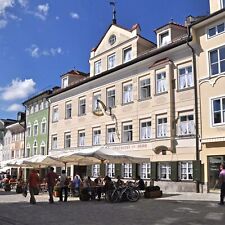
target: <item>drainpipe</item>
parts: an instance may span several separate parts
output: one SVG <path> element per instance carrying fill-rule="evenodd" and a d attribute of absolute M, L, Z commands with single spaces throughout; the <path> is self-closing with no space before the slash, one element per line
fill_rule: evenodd
<path fill-rule="evenodd" d="M 199 128 L 198 109 L 198 88 L 197 77 L 196 60 L 196 54 L 194 48 L 190 45 L 189 40 L 192 40 L 192 36 L 190 30 L 191 26 L 190 24 L 187 28 L 188 35 L 187 42 L 187 46 L 191 49 L 192 53 L 193 63 L 193 69 L 194 87 L 194 96 L 195 102 L 194 106 L 195 110 L 195 119 L 196 137 L 196 160 L 198 161 L 200 160 L 199 147 Z M 200 181 L 198 180 L 196 180 L 196 193 L 199 193 L 199 185 Z"/>
<path fill-rule="evenodd" d="M 50 99 L 46 98 L 46 100 L 48 103 L 48 114 L 47 129 L 47 145 L 46 143 L 47 149 L 47 156 L 49 153 L 49 144 L 50 136 L 49 138 L 50 132 L 50 102 L 51 104 Z"/>

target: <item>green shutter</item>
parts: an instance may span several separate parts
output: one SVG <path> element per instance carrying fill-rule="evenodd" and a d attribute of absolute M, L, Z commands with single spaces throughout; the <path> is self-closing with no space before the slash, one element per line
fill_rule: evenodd
<path fill-rule="evenodd" d="M 193 180 L 196 181 L 201 181 L 201 161 L 200 160 L 191 161 L 193 162 Z"/>
<path fill-rule="evenodd" d="M 88 165 L 87 167 L 87 171 L 86 172 L 87 176 L 90 176 L 91 178 L 92 174 L 92 165 Z"/>
<path fill-rule="evenodd" d="M 157 162 L 151 162 L 151 179 L 153 180 L 157 180 Z"/>
<path fill-rule="evenodd" d="M 138 164 L 134 163 L 132 165 L 132 178 L 135 179 L 137 178 L 137 165 Z"/>
<path fill-rule="evenodd" d="M 106 165 L 102 163 L 100 165 L 100 175 L 101 177 L 105 177 L 105 170 L 106 166 L 105 168 Z"/>
<path fill-rule="evenodd" d="M 121 174 L 122 170 L 121 172 L 122 166 L 121 164 L 115 164 L 115 178 L 117 178 L 117 176 L 120 176 L 121 178 Z"/>
<path fill-rule="evenodd" d="M 174 181 L 178 181 L 178 162 L 174 161 L 175 162 L 171 162 L 171 180 Z"/>

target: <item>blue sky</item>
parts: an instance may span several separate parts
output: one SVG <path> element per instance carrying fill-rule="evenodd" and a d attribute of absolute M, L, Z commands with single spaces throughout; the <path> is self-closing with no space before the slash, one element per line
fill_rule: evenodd
<path fill-rule="evenodd" d="M 74 68 L 85 72 L 89 72 L 89 62 L 90 50 L 96 46 L 110 24 L 112 19 L 112 10 L 109 4 L 110 0 L 5 0 L 0 0 L 0 118 L 16 118 L 16 114 L 18 110 L 23 110 L 21 103 L 30 96 L 35 94 L 43 90 L 60 84 L 60 75 Z M 116 0 L 117 8 L 117 23 L 122 26 L 130 29 L 134 23 L 139 23 L 142 30 L 141 35 L 146 38 L 155 42 L 155 38 L 154 29 L 168 23 L 172 18 L 174 22 L 183 24 L 187 15 L 207 15 L 209 12 L 209 4 L 207 0 Z"/>

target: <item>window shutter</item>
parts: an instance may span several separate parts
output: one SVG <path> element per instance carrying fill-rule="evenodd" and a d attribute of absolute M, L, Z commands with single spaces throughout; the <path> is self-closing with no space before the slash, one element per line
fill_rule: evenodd
<path fill-rule="evenodd" d="M 106 165 L 102 163 L 100 165 L 100 175 L 101 177 L 105 177 L 105 167 Z"/>
<path fill-rule="evenodd" d="M 121 172 L 122 167 L 121 164 L 115 164 L 115 177 L 120 176 L 121 177 L 122 176 L 121 174 L 122 170 Z"/>
<path fill-rule="evenodd" d="M 151 179 L 153 180 L 157 180 L 157 162 L 151 162 Z"/>
<path fill-rule="evenodd" d="M 201 161 L 200 160 L 196 160 L 194 161 L 193 162 L 193 180 L 196 181 L 201 181 Z"/>
<path fill-rule="evenodd" d="M 88 165 L 87 168 L 86 172 L 87 171 L 86 173 L 88 174 L 86 175 L 91 177 L 92 175 L 92 165 Z"/>
<path fill-rule="evenodd" d="M 132 165 L 132 178 L 135 179 L 137 178 L 137 165 L 138 164 L 134 163 Z"/>
<path fill-rule="evenodd" d="M 171 180 L 174 181 L 178 181 L 178 162 L 176 161 L 172 162 L 171 163 Z"/>

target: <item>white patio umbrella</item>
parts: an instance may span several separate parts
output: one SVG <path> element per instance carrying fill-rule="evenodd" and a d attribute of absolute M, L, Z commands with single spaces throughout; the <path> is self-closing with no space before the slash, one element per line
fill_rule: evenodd
<path fill-rule="evenodd" d="M 77 154 L 79 153 L 84 150 L 82 149 L 78 149 L 74 150 L 68 150 L 55 152 L 49 155 L 53 158 L 62 162 L 66 165 L 68 162 L 68 164 L 79 165 L 89 165 L 101 163 L 101 160 L 98 159 L 94 157 L 90 156 L 84 156 Z M 95 146 L 94 149 L 96 149 Z"/>
<path fill-rule="evenodd" d="M 131 155 L 130 153 L 128 154 L 124 152 L 118 150 L 114 150 L 109 147 L 104 146 L 96 149 L 93 148 L 89 149 L 84 149 L 80 151 L 77 153 L 79 156 L 88 157 L 92 157 L 97 159 L 101 161 L 99 162 L 114 163 L 139 163 L 150 162 L 150 158 L 149 157 L 143 158 L 145 157 L 139 157 Z"/>
<path fill-rule="evenodd" d="M 63 163 L 55 159 L 50 156 L 46 155 L 36 155 L 29 157 L 25 158 L 17 159 L 10 160 L 7 164 L 7 166 L 16 167 L 25 167 L 30 168 L 35 167 L 44 168 L 48 166 L 63 166 Z"/>
<path fill-rule="evenodd" d="M 56 153 L 52 153 L 51 156 L 52 157 L 66 164 L 68 163 L 76 165 L 87 165 L 105 163 L 138 163 L 149 162 L 151 158 L 145 158 L 141 157 L 133 156 L 129 153 L 130 154 L 126 154 L 125 152 L 114 150 L 108 147 L 103 146 L 105 147 L 98 146 L 100 147 L 85 148 L 73 150 L 64 151 L 60 151 Z"/>

